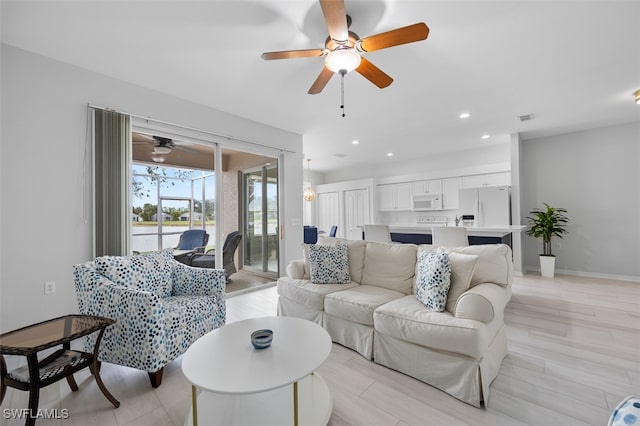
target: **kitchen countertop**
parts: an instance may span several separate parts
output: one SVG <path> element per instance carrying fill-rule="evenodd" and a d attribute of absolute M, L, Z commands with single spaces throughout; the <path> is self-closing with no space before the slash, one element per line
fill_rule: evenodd
<path fill-rule="evenodd" d="M 502 226 L 476 227 L 467 227 L 468 236 L 503 236 L 515 232 L 521 232 L 526 229 L 526 225 L 506 225 Z M 445 226 L 443 225 L 419 224 L 408 224 L 404 225 L 389 225 L 390 232 L 397 233 L 431 234 L 431 230 L 432 226 Z"/>

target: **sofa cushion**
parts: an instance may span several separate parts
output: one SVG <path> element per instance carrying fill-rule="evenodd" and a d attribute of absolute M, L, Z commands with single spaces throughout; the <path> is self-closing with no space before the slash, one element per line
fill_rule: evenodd
<path fill-rule="evenodd" d="M 362 273 L 364 266 L 364 258 L 366 245 L 366 241 L 360 240 L 349 240 L 332 237 L 319 237 L 317 244 L 320 245 L 335 245 L 340 243 L 344 243 L 348 246 L 349 269 L 351 280 L 360 283 L 362 280 Z M 308 279 L 310 278 L 308 249 L 309 245 L 303 245 L 304 265 L 305 266 L 303 278 Z"/>
<path fill-rule="evenodd" d="M 355 287 L 360 284 L 353 282 L 342 284 L 313 284 L 310 280 L 298 279 L 294 279 L 286 277 L 280 277 L 277 282 L 277 291 L 280 296 L 285 297 L 313 310 L 320 311 L 324 310 L 324 299 L 327 294 Z"/>
<path fill-rule="evenodd" d="M 509 246 L 504 244 L 490 244 L 486 245 L 479 245 L 464 247 L 457 247 L 450 250 L 454 252 L 478 256 L 478 261 L 469 286 L 473 287 L 478 284 L 486 282 L 494 283 L 503 286 L 507 286 L 511 285 L 513 277 L 513 271 L 512 252 Z"/>
<path fill-rule="evenodd" d="M 415 272 L 417 253 L 417 247 L 412 244 L 398 244 L 374 242 L 369 241 L 366 245 L 364 266 L 361 283 L 381 287 L 400 292 L 406 295 L 411 294 Z"/>
<path fill-rule="evenodd" d="M 154 293 L 161 297 L 166 297 L 171 295 L 172 289 L 172 280 L 171 282 L 173 259 L 173 249 L 165 249 L 163 251 L 133 256 L 104 256 L 96 258 L 94 262 L 98 273 L 106 277 L 118 285 L 126 287 L 134 287 L 140 290 Z"/>
<path fill-rule="evenodd" d="M 387 303 L 377 308 L 374 312 L 374 327 L 377 332 L 428 348 L 462 354 L 472 357 L 478 361 L 486 354 L 489 343 L 497 331 L 499 324 L 486 325 L 474 320 L 456 318 L 449 311 L 437 312 L 429 310 L 413 296 L 411 295 Z"/>
<path fill-rule="evenodd" d="M 430 310 L 441 311 L 445 309 L 447 302 L 447 294 L 449 290 L 451 279 L 451 264 L 449 260 L 449 256 L 445 253 L 421 252 L 418 256 L 416 268 L 416 298 Z"/>
<path fill-rule="evenodd" d="M 403 293 L 378 287 L 366 285 L 361 285 L 350 289 L 329 294 L 325 297 L 324 306 L 325 312 L 331 315 L 345 319 L 354 322 L 366 325 L 373 325 L 373 313 L 376 308 L 390 301 L 403 297 Z"/>
<path fill-rule="evenodd" d="M 174 330 L 185 327 L 189 322 L 197 322 L 213 314 L 212 299 L 200 296 L 173 296 L 161 299 L 161 303 L 165 311 L 165 327 L 170 330 Z"/>
<path fill-rule="evenodd" d="M 478 255 L 472 255 L 454 252 L 448 253 L 451 264 L 451 283 L 447 298 L 446 308 L 450 313 L 455 313 L 456 305 L 460 296 L 470 288 L 470 283 L 478 261 Z"/>
<path fill-rule="evenodd" d="M 350 281 L 348 251 L 346 244 L 338 244 L 334 246 L 311 245 L 308 247 L 309 251 L 309 260 L 311 281 L 315 284 L 343 284 Z"/>
<path fill-rule="evenodd" d="M 503 286 L 507 286 L 511 285 L 513 274 L 513 265 L 511 248 L 507 245 L 503 244 L 495 244 L 477 245 L 462 247 L 442 247 L 425 244 L 418 247 L 419 253 L 423 251 L 429 251 L 451 253 L 458 253 L 478 256 L 478 260 L 470 282 L 470 288 L 480 283 L 489 282 Z"/>
<path fill-rule="evenodd" d="M 455 313 L 457 301 L 461 295 L 470 288 L 470 283 L 478 261 L 478 255 L 465 254 L 456 252 L 449 249 L 445 249 L 441 247 L 426 244 L 418 246 L 418 258 L 424 253 L 430 253 L 443 252 L 448 254 L 451 265 L 451 282 L 447 298 L 446 310 L 452 313 Z M 418 275 L 416 266 L 416 277 Z"/>

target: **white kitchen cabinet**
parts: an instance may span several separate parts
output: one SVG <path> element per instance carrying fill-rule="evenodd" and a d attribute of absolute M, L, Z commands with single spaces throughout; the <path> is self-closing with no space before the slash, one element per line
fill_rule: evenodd
<path fill-rule="evenodd" d="M 411 210 L 412 206 L 411 200 L 412 192 L 411 183 L 400 183 L 396 184 L 386 184 L 378 186 L 378 202 L 379 210 L 383 211 L 404 210 Z"/>
<path fill-rule="evenodd" d="M 442 179 L 433 179 L 431 180 L 427 180 L 412 182 L 412 195 L 420 195 L 430 193 L 442 193 Z"/>
<path fill-rule="evenodd" d="M 394 210 L 394 185 L 390 184 L 386 185 L 378 185 L 378 206 L 379 210 Z"/>
<path fill-rule="evenodd" d="M 462 188 L 470 188 L 486 186 L 493 186 L 510 185 L 510 172 L 500 172 L 496 173 L 492 173 L 476 175 L 462 176 Z"/>
<path fill-rule="evenodd" d="M 461 187 L 464 188 L 471 188 L 483 186 L 484 182 L 484 175 L 471 175 L 467 176 L 463 176 L 462 179 L 462 183 Z"/>
<path fill-rule="evenodd" d="M 443 208 L 443 210 L 454 210 L 459 208 L 459 203 L 458 194 L 459 190 L 462 186 L 462 177 L 453 177 L 451 178 L 446 178 L 442 179 Z"/>
<path fill-rule="evenodd" d="M 496 186 L 509 185 L 511 184 L 510 179 L 510 172 L 502 172 L 500 173 L 493 173 L 484 175 L 484 186 Z"/>
<path fill-rule="evenodd" d="M 402 183 L 400 184 L 396 184 L 396 204 L 398 210 L 412 210 L 412 200 L 411 185 L 408 183 Z"/>

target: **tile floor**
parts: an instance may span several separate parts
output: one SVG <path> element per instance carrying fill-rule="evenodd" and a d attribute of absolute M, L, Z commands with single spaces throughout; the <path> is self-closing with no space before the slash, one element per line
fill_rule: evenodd
<path fill-rule="evenodd" d="M 612 409 L 628 394 L 640 395 L 640 283 L 568 276 L 545 279 L 535 275 L 514 278 L 514 295 L 505 312 L 510 353 L 503 363 L 499 375 L 490 387 L 490 401 L 487 409 L 477 409 L 421 382 L 363 359 L 353 351 L 334 344 L 331 355 L 319 370 L 330 388 L 334 402 L 334 411 L 329 424 L 333 426 L 380 425 L 605 425 Z M 68 419 L 38 420 L 37 425 L 123 426 L 127 425 L 182 426 L 190 405 L 190 386 L 181 375 L 180 358 L 167 366 L 162 387 L 151 389 L 146 373 L 103 363 L 103 380 L 112 393 L 123 403 L 115 410 L 102 395 L 87 371 L 75 375 L 81 391 L 72 393 L 64 381 L 43 389 L 40 408 L 68 409 Z M 228 298 L 228 322 L 254 317 L 276 315 L 276 287 L 264 289 Z M 5 419 L 5 409 L 19 409 L 27 406 L 27 393 L 9 389 L 2 405 L 0 425 L 17 425 L 25 422 Z"/>

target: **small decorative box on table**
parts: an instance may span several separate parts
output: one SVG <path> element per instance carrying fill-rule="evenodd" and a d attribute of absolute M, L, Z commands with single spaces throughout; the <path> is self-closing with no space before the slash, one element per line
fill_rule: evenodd
<path fill-rule="evenodd" d="M 120 404 L 106 388 L 100 377 L 97 355 L 101 339 L 105 329 L 116 321 L 108 318 L 84 315 L 68 315 L 32 325 L 0 335 L 0 351 L 1 385 L 0 404 L 4 398 L 7 386 L 29 392 L 29 409 L 25 424 L 34 425 L 37 419 L 33 416 L 38 410 L 39 389 L 65 378 L 73 392 L 78 388 L 72 374 L 89 366 L 99 388 L 107 399 L 117 408 Z M 93 353 L 70 350 L 70 342 L 98 331 L 99 333 Z M 21 355 L 27 357 L 27 365 L 8 372 L 3 355 Z M 63 347 L 40 361 L 36 358 L 39 352 L 59 345 Z"/>

